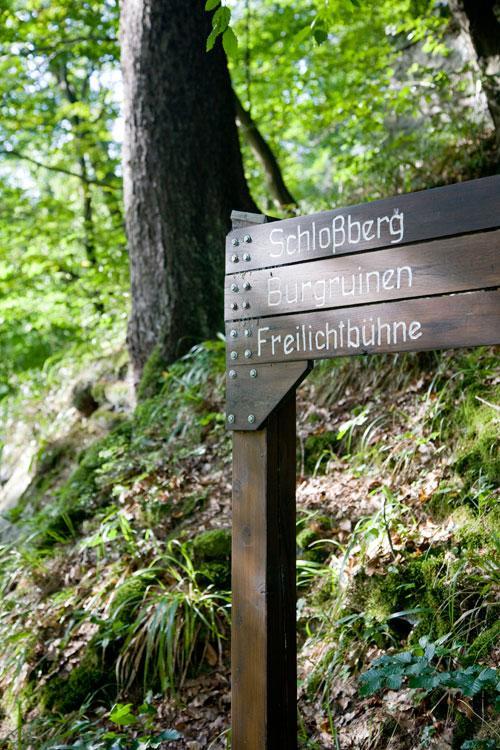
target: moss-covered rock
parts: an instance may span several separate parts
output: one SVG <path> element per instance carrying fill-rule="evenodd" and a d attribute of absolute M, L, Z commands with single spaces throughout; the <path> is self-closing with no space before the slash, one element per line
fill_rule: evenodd
<path fill-rule="evenodd" d="M 466 428 L 466 435 L 459 448 L 455 466 L 458 472 L 471 483 L 482 477 L 494 484 L 500 483 L 500 417 L 497 410 L 492 405 L 484 404 L 478 407 L 475 403 L 467 402 L 464 411 L 464 420 Z M 494 399 L 498 399 L 499 393 L 498 391 Z"/>
<path fill-rule="evenodd" d="M 225 590 L 230 589 L 231 577 L 231 532 L 226 529 L 212 529 L 196 536 L 192 542 L 194 558 L 197 569 L 197 579 L 201 585 L 213 585 L 217 588 Z"/>
<path fill-rule="evenodd" d="M 111 618 L 116 618 L 122 623 L 129 623 L 133 619 L 136 612 L 143 599 L 147 587 L 149 582 L 144 576 L 132 576 L 123 582 L 115 592 L 110 608 L 110 614 Z"/>
<path fill-rule="evenodd" d="M 162 353 L 161 347 L 158 343 L 153 349 L 144 366 L 141 378 L 137 390 L 137 397 L 138 401 L 143 401 L 154 397 L 158 395 L 164 383 L 164 374 L 167 364 Z"/>
<path fill-rule="evenodd" d="M 215 560 L 223 562 L 230 559 L 231 551 L 231 532 L 226 529 L 213 529 L 204 532 L 196 536 L 193 540 L 192 544 L 196 560 L 202 562 Z"/>
<path fill-rule="evenodd" d="M 308 527 L 300 531 L 296 538 L 297 550 L 298 556 L 302 559 L 318 563 L 323 563 L 329 556 L 331 549 L 328 544 L 324 542 L 318 532 Z"/>
<path fill-rule="evenodd" d="M 72 670 L 68 677 L 57 676 L 48 681 L 40 693 L 40 702 L 41 708 L 45 712 L 66 714 L 81 707 L 86 700 L 100 690 L 114 681 L 113 673 L 109 674 L 105 671 L 96 646 L 90 643 L 79 665 Z"/>
<path fill-rule="evenodd" d="M 339 449 L 339 443 L 336 432 L 331 432 L 327 431 L 316 434 L 312 434 L 307 437 L 304 443 L 304 469 L 307 474 L 312 474 L 321 472 L 325 467 L 326 461 L 337 453 Z"/>

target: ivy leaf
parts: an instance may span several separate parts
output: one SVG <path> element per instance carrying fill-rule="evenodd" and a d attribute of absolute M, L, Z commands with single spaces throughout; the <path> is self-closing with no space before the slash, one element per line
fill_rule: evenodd
<path fill-rule="evenodd" d="M 228 27 L 224 32 L 222 37 L 222 41 L 224 49 L 227 55 L 231 57 L 237 55 L 238 45 L 238 41 L 236 36 L 232 28 Z"/>
<path fill-rule="evenodd" d="M 217 7 L 219 5 L 220 5 L 221 0 L 206 0 L 205 9 L 206 11 L 210 11 Z"/>

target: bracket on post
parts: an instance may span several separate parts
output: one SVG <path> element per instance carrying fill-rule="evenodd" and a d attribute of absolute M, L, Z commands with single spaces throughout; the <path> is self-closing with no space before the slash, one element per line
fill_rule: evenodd
<path fill-rule="evenodd" d="M 226 421 L 228 429 L 247 431 L 260 429 L 267 418 L 279 405 L 286 395 L 301 382 L 312 368 L 312 363 L 307 361 L 267 364 L 241 365 L 230 368 L 227 375 L 226 404 Z"/>

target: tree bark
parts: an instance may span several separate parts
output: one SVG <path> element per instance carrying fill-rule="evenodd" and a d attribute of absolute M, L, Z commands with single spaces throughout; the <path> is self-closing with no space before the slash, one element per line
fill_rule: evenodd
<path fill-rule="evenodd" d="M 497 149 L 500 152 L 500 0 L 450 0 L 450 7 L 461 28 L 468 34 L 475 51 L 480 70 L 483 87 L 492 119 L 494 124 Z"/>
<path fill-rule="evenodd" d="M 212 25 L 201 0 L 123 0 L 121 22 L 122 64 L 125 103 L 124 188 L 127 233 L 131 265 L 132 307 L 128 332 L 128 341 L 136 380 L 154 346 L 159 343 L 165 362 L 172 361 L 197 342 L 221 330 L 223 313 L 224 238 L 230 227 L 231 209 L 256 210 L 245 181 L 235 121 L 235 107 L 226 59 L 219 40 L 213 52 L 206 53 L 205 44 Z"/>
<path fill-rule="evenodd" d="M 268 188 L 276 206 L 281 209 L 288 209 L 297 206 L 297 202 L 287 188 L 278 162 L 273 152 L 259 130 L 250 114 L 243 106 L 235 93 L 236 114 L 237 122 L 244 136 L 257 159 L 263 168 Z"/>

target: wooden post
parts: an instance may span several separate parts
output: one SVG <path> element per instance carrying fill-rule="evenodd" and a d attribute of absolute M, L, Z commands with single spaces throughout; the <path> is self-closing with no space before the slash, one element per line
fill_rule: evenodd
<path fill-rule="evenodd" d="M 296 691 L 296 635 L 295 524 L 296 408 L 294 387 L 268 419 L 264 428 L 253 432 L 235 431 L 233 435 L 233 542 L 232 565 L 233 613 L 232 637 L 232 750 L 294 750 L 297 746 Z"/>

